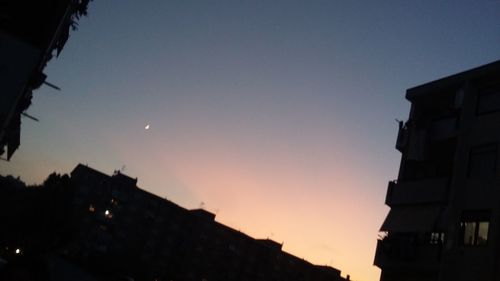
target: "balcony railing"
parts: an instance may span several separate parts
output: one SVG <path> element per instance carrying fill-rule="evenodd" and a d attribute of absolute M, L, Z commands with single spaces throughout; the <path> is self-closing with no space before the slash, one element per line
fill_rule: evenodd
<path fill-rule="evenodd" d="M 438 141 L 456 137 L 457 135 L 457 129 L 459 125 L 459 119 L 456 115 L 434 120 L 424 128 L 417 128 L 412 120 L 406 121 L 408 122 L 399 121 L 399 127 L 396 144 L 396 149 L 403 153 L 408 148 L 410 154 L 414 157 L 419 158 L 418 155 L 413 154 L 420 154 L 417 152 L 424 150 L 427 142 L 430 140 Z"/>
<path fill-rule="evenodd" d="M 400 269 L 417 269 L 436 270 L 438 269 L 441 258 L 442 245 L 438 244 L 432 244 L 421 241 L 409 239 L 389 239 L 389 237 L 382 240 L 378 240 L 374 263 L 374 264 L 380 268 L 396 267 Z"/>
<path fill-rule="evenodd" d="M 448 177 L 443 178 L 436 178 L 399 182 L 393 181 L 389 182 L 386 197 L 386 204 L 389 206 L 411 204 L 434 203 L 446 202 L 447 198 Z"/>

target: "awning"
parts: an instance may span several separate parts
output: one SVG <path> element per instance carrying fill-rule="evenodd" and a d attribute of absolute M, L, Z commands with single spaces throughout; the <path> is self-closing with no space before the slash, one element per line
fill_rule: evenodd
<path fill-rule="evenodd" d="M 380 231 L 399 232 L 415 232 L 426 233 L 434 231 L 441 212 L 442 206 L 437 206 L 419 205 L 417 206 L 396 206 L 391 209 L 384 222 L 381 227 Z"/>

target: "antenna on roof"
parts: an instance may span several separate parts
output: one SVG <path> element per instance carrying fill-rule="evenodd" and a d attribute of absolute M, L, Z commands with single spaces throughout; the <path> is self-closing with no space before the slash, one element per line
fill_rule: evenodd
<path fill-rule="evenodd" d="M 61 91 L 61 88 L 49 82 L 45 81 L 42 83 L 50 87 L 51 88 L 55 89 L 56 90 Z"/>
<path fill-rule="evenodd" d="M 21 114 L 26 117 L 34 121 L 39 122 L 39 119 L 24 112 L 21 113 Z"/>

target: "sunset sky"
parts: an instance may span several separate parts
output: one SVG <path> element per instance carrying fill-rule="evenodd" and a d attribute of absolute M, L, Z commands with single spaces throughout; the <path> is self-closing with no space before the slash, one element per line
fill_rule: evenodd
<path fill-rule="evenodd" d="M 409 1 L 285 0 L 144 0 L 97 0 L 89 4 L 89 16 L 80 21 L 78 31 L 73 32 L 60 57 L 51 61 L 46 69 L 48 81 L 62 88 L 61 93 L 44 86 L 37 92 L 28 113 L 40 119 L 39 123 L 23 118 L 21 144 L 10 163 L 0 162 L 0 174 L 12 174 L 29 183 L 40 183 L 50 172 L 68 173 L 80 162 L 108 174 L 119 169 L 137 179 L 140 187 L 188 208 L 203 207 L 217 214 L 218 221 L 257 238 L 270 238 L 284 244 L 284 250 L 317 264 L 334 266 L 357 281 L 377 281 L 381 271 L 372 265 L 378 231 L 389 209 L 384 203 L 387 182 L 397 177 L 400 155 L 394 148 L 397 131 L 396 119 L 407 119 L 410 104 L 404 99 L 405 89 L 500 59 L 500 1 L 442 0 Z"/>

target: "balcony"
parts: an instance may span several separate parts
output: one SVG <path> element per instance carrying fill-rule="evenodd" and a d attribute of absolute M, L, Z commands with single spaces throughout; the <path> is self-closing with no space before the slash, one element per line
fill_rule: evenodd
<path fill-rule="evenodd" d="M 385 202 L 387 206 L 399 205 L 446 202 L 447 198 L 448 177 L 444 177 L 442 178 L 436 178 L 399 182 L 393 181 L 389 182 Z"/>
<path fill-rule="evenodd" d="M 408 127 L 408 123 L 403 123 L 403 121 L 399 121 L 399 127 L 397 139 L 395 148 L 401 152 L 403 152 L 404 151 L 408 143 L 408 138 L 409 132 Z"/>
<path fill-rule="evenodd" d="M 399 129 L 395 148 L 401 152 L 405 152 L 407 149 L 411 158 L 415 158 L 415 160 L 423 160 L 422 154 L 426 148 L 428 141 L 442 141 L 451 139 L 456 137 L 458 132 L 459 120 L 457 115 L 454 115 L 432 120 L 425 128 L 416 126 L 414 121 L 410 120 L 405 123 L 403 121 L 399 121 Z"/>
<path fill-rule="evenodd" d="M 380 268 L 385 269 L 393 267 L 394 268 L 410 270 L 414 269 L 429 270 L 438 270 L 441 257 L 442 245 L 436 244 L 431 244 L 426 241 L 420 240 L 415 237 L 392 237 L 388 236 L 382 240 L 378 240 L 375 257 L 374 264 Z"/>

